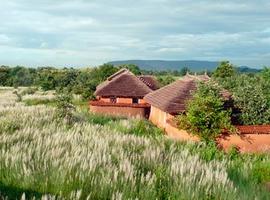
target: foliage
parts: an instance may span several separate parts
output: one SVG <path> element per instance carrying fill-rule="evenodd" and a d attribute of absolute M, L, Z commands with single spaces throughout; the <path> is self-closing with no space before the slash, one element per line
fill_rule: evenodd
<path fill-rule="evenodd" d="M 74 122 L 75 118 L 73 113 L 75 110 L 75 108 L 73 104 L 72 103 L 72 96 L 70 94 L 66 93 L 61 93 L 63 94 L 58 95 L 56 99 L 56 117 L 62 119 L 64 119 L 67 123 L 68 125 L 72 125 Z"/>
<path fill-rule="evenodd" d="M 86 121 L 92 124 L 102 125 L 106 125 L 107 124 L 115 121 L 119 121 L 121 118 L 119 117 L 102 115 L 100 114 L 96 114 L 89 112 L 88 108 L 86 111 L 85 109 L 83 113 L 85 120 L 86 118 Z"/>
<path fill-rule="evenodd" d="M 269 82 L 270 80 L 270 67 L 266 68 L 268 67 L 264 67 L 262 71 L 261 71 L 259 75 L 260 75 L 261 78 L 265 81 Z"/>
<path fill-rule="evenodd" d="M 252 176 L 255 181 L 255 182 L 259 183 L 263 183 L 270 182 L 270 162 L 265 162 L 263 163 L 259 162 L 261 163 L 256 163 L 253 168 L 252 171 Z"/>
<path fill-rule="evenodd" d="M 184 76 L 188 73 L 191 72 L 189 68 L 187 67 L 183 67 L 180 71 L 180 75 L 183 76 Z"/>
<path fill-rule="evenodd" d="M 71 128 L 67 129 L 64 120 L 54 120 L 56 110 L 52 107 L 36 106 L 27 107 L 13 101 L 14 95 L 9 93 L 0 96 L 0 106 L 1 120 L 20 122 L 20 130 L 14 130 L 16 134 L 6 133 L 0 134 L 0 192 L 0 198 L 11 199 L 73 199 L 179 199 L 269 199 L 269 193 L 256 179 L 257 175 L 263 177 L 261 170 L 254 171 L 257 167 L 268 163 L 270 159 L 269 155 L 240 155 L 232 157 L 219 150 L 213 145 L 207 145 L 203 143 L 184 143 L 176 142 L 162 138 L 140 137 L 124 133 L 112 128 L 116 122 L 127 128 L 132 127 L 133 121 L 121 119 L 111 122 L 107 122 L 102 125 L 92 124 L 87 121 L 76 121 Z"/>
<path fill-rule="evenodd" d="M 230 77 L 234 76 L 236 72 L 235 73 L 235 69 L 233 65 L 228 61 L 222 61 L 214 72 L 213 75 L 216 78 L 223 78 Z"/>
<path fill-rule="evenodd" d="M 224 109 L 224 102 L 220 94 L 220 89 L 212 84 L 206 84 L 200 83 L 196 92 L 194 93 L 193 98 L 188 104 L 186 114 L 181 114 L 178 118 L 179 127 L 186 129 L 192 133 L 197 135 L 203 139 L 207 141 L 212 140 L 217 136 L 225 129 L 232 131 L 234 130 L 230 120 L 230 112 Z"/>
<path fill-rule="evenodd" d="M 270 124 L 270 82 L 269 69 L 265 68 L 261 73 L 253 76 L 251 76 L 244 74 L 239 75 L 220 79 L 216 79 L 220 85 L 227 89 L 233 94 L 234 104 L 235 108 L 233 114 L 238 123 L 248 125 Z"/>
<path fill-rule="evenodd" d="M 163 86 L 167 85 L 175 81 L 176 80 L 173 76 L 169 75 L 165 76 L 158 76 L 158 79 L 157 79 L 159 83 Z"/>
<path fill-rule="evenodd" d="M 33 87 L 29 87 L 27 88 L 21 92 L 21 94 L 22 96 L 27 95 L 32 95 L 39 90 L 37 89 L 39 88 Z"/>
<path fill-rule="evenodd" d="M 22 100 L 22 95 L 16 90 L 12 93 L 16 95 L 17 99 L 16 100 L 17 102 L 21 102 Z"/>
<path fill-rule="evenodd" d="M 103 115 L 89 112 L 88 108 L 82 112 L 84 120 L 92 124 L 100 125 L 104 126 L 108 126 L 113 130 L 115 130 L 122 133 L 130 135 L 134 135 L 148 137 L 158 137 L 164 135 L 164 132 L 155 126 L 150 122 L 148 120 L 142 119 L 132 119 L 128 120 L 122 117 L 112 116 Z"/>
<path fill-rule="evenodd" d="M 5 66 L 1 66 L 0 69 L 0 85 L 3 86 L 9 86 L 10 72 L 9 67 Z"/>
<path fill-rule="evenodd" d="M 40 105 L 56 105 L 56 100 L 54 99 L 45 99 L 34 98 L 30 99 L 26 99 L 22 101 L 26 104 L 25 105 L 29 106 Z"/>

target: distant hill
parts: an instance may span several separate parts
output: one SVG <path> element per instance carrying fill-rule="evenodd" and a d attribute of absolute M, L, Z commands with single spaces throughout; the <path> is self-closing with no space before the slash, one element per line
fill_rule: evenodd
<path fill-rule="evenodd" d="M 237 68 L 237 71 L 243 73 L 257 73 L 263 70 L 259 69 L 253 68 L 251 68 L 247 66 L 241 66 Z"/>
<path fill-rule="evenodd" d="M 159 71 L 166 70 L 180 70 L 184 67 L 188 67 L 191 71 L 197 72 L 206 71 L 204 70 L 211 71 L 215 70 L 219 63 L 218 61 L 203 61 L 191 60 L 175 61 L 155 60 L 126 60 L 122 61 L 113 61 L 108 63 L 117 66 L 125 64 L 134 64 L 145 70 L 155 70 Z M 239 67 L 240 71 L 249 72 L 257 72 L 258 70 L 259 69 L 250 68 L 246 66 L 242 66 L 244 67 Z"/>
<path fill-rule="evenodd" d="M 180 70 L 184 67 L 187 67 L 193 71 L 202 71 L 206 70 L 211 71 L 215 69 L 218 66 L 219 62 L 207 61 L 197 61 L 193 60 L 179 61 L 173 61 L 155 60 L 128 60 L 124 61 L 118 61 L 108 62 L 111 64 L 118 66 L 118 65 L 129 64 L 134 64 L 138 66 L 142 69 L 149 70 L 156 70 L 160 71 L 165 70 Z"/>

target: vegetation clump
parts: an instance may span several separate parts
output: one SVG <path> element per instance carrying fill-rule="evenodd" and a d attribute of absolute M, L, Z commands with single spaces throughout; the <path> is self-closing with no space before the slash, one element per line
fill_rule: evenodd
<path fill-rule="evenodd" d="M 180 128 L 185 129 L 198 136 L 204 140 L 208 141 L 213 140 L 224 130 L 234 131 L 234 127 L 232 126 L 230 117 L 231 113 L 229 110 L 225 110 L 224 105 L 224 101 L 221 95 L 220 89 L 213 84 L 207 83 L 209 84 L 199 83 L 198 88 L 194 94 L 193 99 L 188 102 L 187 106 L 186 113 L 178 116 L 178 123 Z"/>
<path fill-rule="evenodd" d="M 236 121 L 236 123 L 246 125 L 251 125 L 270 124 L 270 77 L 269 68 L 265 68 L 262 72 L 254 75 L 244 74 L 237 74 L 229 77 L 219 78 L 214 79 L 223 87 L 228 90 L 232 93 L 234 108 L 233 113 L 233 117 Z"/>
<path fill-rule="evenodd" d="M 67 129 L 64 118 L 55 120 L 54 116 L 58 111 L 52 107 L 44 106 L 27 106 L 14 102 L 16 95 L 0 95 L 0 105 L 1 121 L 11 122 L 16 121 L 20 122 L 19 132 L 17 128 L 10 128 L 0 134 L 0 198 L 7 199 L 119 199 L 201 199 L 269 199 L 269 192 L 260 184 L 269 181 L 267 164 L 270 160 L 269 155 L 237 155 L 234 151 L 229 156 L 212 144 L 198 143 L 182 143 L 162 138 L 142 137 L 145 133 L 149 134 L 154 131 L 150 125 L 145 127 L 145 121 L 141 121 L 137 124 L 132 120 L 122 119 L 110 120 L 108 116 L 106 120 L 75 121 L 71 127 Z M 61 100 L 61 104 L 71 103 L 70 100 Z M 140 134 L 132 134 L 132 129 Z"/>
<path fill-rule="evenodd" d="M 74 112 L 76 109 L 74 105 L 72 103 L 72 95 L 71 95 L 67 93 L 61 93 L 63 94 L 59 94 L 56 98 L 56 117 L 59 119 L 64 119 L 68 125 L 72 125 L 74 123 L 75 119 Z"/>

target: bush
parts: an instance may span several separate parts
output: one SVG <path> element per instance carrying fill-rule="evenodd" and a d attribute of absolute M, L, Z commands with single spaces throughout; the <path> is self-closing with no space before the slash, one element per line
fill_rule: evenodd
<path fill-rule="evenodd" d="M 31 95 L 35 93 L 37 90 L 38 92 L 38 88 L 34 87 L 28 87 L 28 88 L 22 91 L 21 94 L 22 96 L 27 95 Z"/>
<path fill-rule="evenodd" d="M 268 76 L 268 70 L 263 71 L 263 72 L 254 76 L 242 75 L 235 76 L 228 78 L 216 79 L 219 83 L 221 85 L 232 92 L 233 96 L 235 111 L 233 114 L 238 123 L 246 125 L 270 124 L 270 82 Z"/>
<path fill-rule="evenodd" d="M 197 90 L 194 94 L 193 99 L 189 102 L 188 102 L 186 114 L 178 115 L 178 123 L 180 128 L 183 128 L 198 136 L 202 139 L 207 141 L 212 140 L 217 136 L 225 129 L 232 131 L 235 131 L 231 123 L 230 115 L 230 111 L 224 109 L 224 102 L 220 94 L 220 89 L 216 86 L 212 84 L 204 84 L 200 83 Z"/>
<path fill-rule="evenodd" d="M 234 76 L 236 72 L 235 73 L 235 69 L 233 65 L 228 61 L 222 61 L 214 72 L 213 75 L 214 77 L 219 78 L 223 78 L 230 77 Z"/>
<path fill-rule="evenodd" d="M 58 95 L 56 99 L 56 117 L 62 119 L 63 119 L 68 123 L 66 124 L 71 125 L 74 123 L 75 119 L 75 117 L 73 113 L 75 111 L 75 107 L 72 103 L 72 97 L 71 95 L 66 93 L 61 93 L 63 94 Z"/>
<path fill-rule="evenodd" d="M 21 102 L 22 100 L 22 95 L 16 90 L 12 93 L 15 94 L 17 99 L 16 98 L 16 102 Z"/>

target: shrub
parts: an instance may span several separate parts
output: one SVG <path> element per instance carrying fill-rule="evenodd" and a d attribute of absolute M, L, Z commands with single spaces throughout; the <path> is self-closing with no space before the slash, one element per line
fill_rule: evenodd
<path fill-rule="evenodd" d="M 214 77 L 218 78 L 222 78 L 231 77 L 235 75 L 235 69 L 233 65 L 228 61 L 222 61 L 214 72 L 213 75 Z"/>
<path fill-rule="evenodd" d="M 237 119 L 238 123 L 246 125 L 250 125 L 269 124 L 270 122 L 270 82 L 268 76 L 268 71 L 266 68 L 263 72 L 254 76 L 242 75 L 235 76 L 228 78 L 216 79 L 219 83 L 221 85 L 232 92 L 233 96 L 235 110 L 234 114 L 234 118 Z"/>
<path fill-rule="evenodd" d="M 61 119 L 65 119 L 68 125 L 72 125 L 75 120 L 75 118 L 73 112 L 75 111 L 75 107 L 72 103 L 72 97 L 71 95 L 66 93 L 61 93 L 63 94 L 58 95 L 56 99 L 56 117 Z"/>
<path fill-rule="evenodd" d="M 223 129 L 227 129 L 231 131 L 235 131 L 231 123 L 230 115 L 230 111 L 224 109 L 224 102 L 220 94 L 220 89 L 216 86 L 212 84 L 204 84 L 200 83 L 198 86 L 198 90 L 194 93 L 193 99 L 189 102 L 188 102 L 186 114 L 178 115 L 178 121 L 180 128 L 186 129 L 192 133 L 207 141 L 212 140 L 221 133 Z"/>
<path fill-rule="evenodd" d="M 28 94 L 29 95 L 35 94 L 36 91 L 38 91 L 38 88 L 34 87 L 28 87 L 28 88 L 22 91 L 21 94 L 23 96 Z"/>
<path fill-rule="evenodd" d="M 12 93 L 15 94 L 17 99 L 16 100 L 17 102 L 21 102 L 22 100 L 22 95 L 16 90 Z"/>

